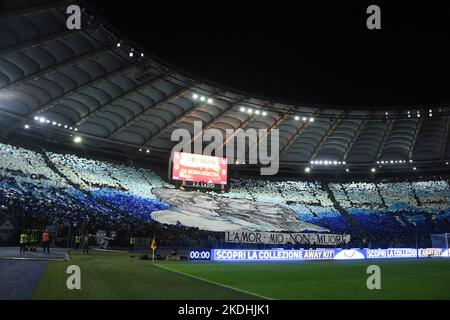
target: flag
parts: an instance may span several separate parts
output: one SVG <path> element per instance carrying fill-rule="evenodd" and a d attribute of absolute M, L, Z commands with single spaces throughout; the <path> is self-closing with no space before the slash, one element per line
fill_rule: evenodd
<path fill-rule="evenodd" d="M 153 239 L 151 244 L 151 248 L 153 251 L 156 250 L 156 246 L 157 247 L 155 239 Z"/>

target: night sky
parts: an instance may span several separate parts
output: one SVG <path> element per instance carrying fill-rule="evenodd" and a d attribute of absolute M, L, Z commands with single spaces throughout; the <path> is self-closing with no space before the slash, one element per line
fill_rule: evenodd
<path fill-rule="evenodd" d="M 393 106 L 404 107 L 443 104 L 450 102 L 450 5 L 429 7 L 406 3 L 396 8 L 382 5 L 382 31 L 369 31 L 366 27 L 366 9 L 368 4 L 331 6 L 325 2 L 314 8 L 310 6 L 288 7 L 283 4 L 259 7 L 245 7 L 236 2 L 189 4 L 168 3 L 162 7 L 152 7 L 145 1 L 128 1 L 125 7 L 122 2 L 87 1 L 107 20 L 125 35 L 162 59 L 205 80 L 254 95 L 285 102 L 357 107 Z"/>

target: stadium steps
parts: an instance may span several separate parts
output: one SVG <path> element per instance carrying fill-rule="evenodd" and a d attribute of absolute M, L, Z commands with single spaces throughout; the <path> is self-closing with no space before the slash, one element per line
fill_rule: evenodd
<path fill-rule="evenodd" d="M 326 191 L 329 197 L 333 204 L 333 206 L 343 217 L 347 219 L 354 229 L 356 231 L 355 234 L 360 234 L 366 236 L 368 236 L 368 232 L 365 230 L 351 218 L 347 211 L 344 209 L 336 199 L 332 191 L 329 186 L 329 184 L 325 182 L 321 182 L 321 186 L 324 191 Z"/>
<path fill-rule="evenodd" d="M 379 196 L 381 200 L 383 208 L 387 209 L 389 208 L 385 200 L 377 183 L 375 183 L 375 185 L 377 193 Z"/>
<path fill-rule="evenodd" d="M 65 180 L 67 184 L 86 195 L 89 199 L 93 200 L 102 206 L 118 213 L 119 214 L 132 219 L 128 212 L 119 209 L 115 207 L 109 203 L 97 197 L 94 197 L 90 191 L 84 189 L 79 185 L 70 180 L 65 174 L 63 174 L 51 160 L 46 153 L 45 150 L 38 150 L 43 157 L 45 162 L 50 169 Z"/>
<path fill-rule="evenodd" d="M 413 196 L 417 203 L 417 206 L 420 207 L 422 206 L 422 203 L 416 192 L 416 188 L 415 190 L 414 186 L 412 182 L 409 182 L 411 186 L 411 188 L 413 192 Z"/>

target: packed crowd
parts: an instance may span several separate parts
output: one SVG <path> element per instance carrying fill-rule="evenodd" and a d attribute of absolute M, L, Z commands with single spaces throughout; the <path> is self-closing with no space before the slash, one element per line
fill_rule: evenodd
<path fill-rule="evenodd" d="M 42 150 L 33 151 L 0 143 L 0 212 L 16 213 L 54 222 L 87 223 L 92 227 L 111 228 L 128 232 L 150 228 L 154 234 L 159 230 L 162 236 L 175 241 L 182 239 L 188 242 L 189 234 L 198 235 L 199 230 L 184 230 L 183 226 L 163 227 L 152 220 L 151 213 L 169 208 L 167 204 L 158 200 L 152 192 L 153 187 L 174 187 L 165 182 L 150 170 L 115 163 L 82 158 L 74 155 L 53 153 Z M 414 234 L 426 235 L 450 231 L 450 188 L 448 182 L 443 180 L 412 182 L 390 182 L 368 183 L 364 182 L 334 183 L 295 181 L 275 181 L 252 179 L 236 179 L 230 181 L 230 190 L 220 196 L 232 198 L 241 198 L 287 206 L 295 211 L 301 220 L 315 224 L 337 233 L 355 234 L 355 226 L 367 231 L 366 243 L 387 245 L 394 243 L 411 243 Z M 183 230 L 178 233 L 173 230 Z"/>

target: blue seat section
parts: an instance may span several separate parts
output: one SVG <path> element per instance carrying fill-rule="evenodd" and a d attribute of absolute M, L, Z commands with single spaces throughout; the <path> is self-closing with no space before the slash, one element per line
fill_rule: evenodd
<path fill-rule="evenodd" d="M 151 213 L 155 211 L 164 210 L 169 208 L 169 205 L 161 201 L 154 199 L 147 199 L 143 198 L 127 193 L 107 188 L 101 188 L 103 189 L 98 189 L 91 192 L 95 198 L 99 199 L 108 203 L 118 210 L 126 212 L 132 216 L 140 220 L 143 220 L 148 222 L 152 222 Z"/>
<path fill-rule="evenodd" d="M 23 179 L 22 177 L 8 177 L 0 175 L 0 203 L 3 210 L 33 217 L 43 217 L 64 222 L 79 222 L 86 221 L 96 224 L 115 226 L 128 223 L 130 219 L 123 213 L 125 212 L 133 218 L 138 220 L 151 222 L 150 212 L 167 209 L 169 205 L 157 200 L 149 200 L 130 195 L 120 191 L 106 189 L 98 190 L 93 197 L 86 194 L 70 186 L 56 187 L 44 180 Z"/>
<path fill-rule="evenodd" d="M 296 210 L 298 213 L 300 220 L 314 224 L 328 229 L 334 232 L 338 233 L 349 234 L 352 230 L 352 226 L 350 222 L 338 212 L 335 211 L 321 212 L 313 214 L 300 212 Z M 295 206 L 293 209 L 295 210 Z"/>

